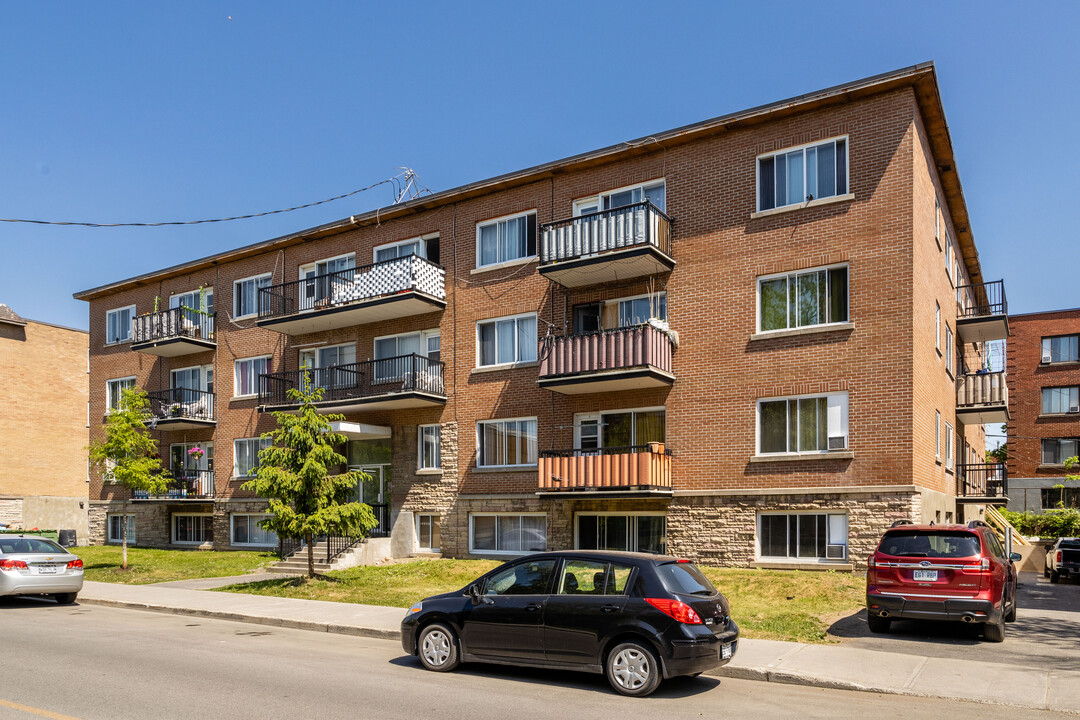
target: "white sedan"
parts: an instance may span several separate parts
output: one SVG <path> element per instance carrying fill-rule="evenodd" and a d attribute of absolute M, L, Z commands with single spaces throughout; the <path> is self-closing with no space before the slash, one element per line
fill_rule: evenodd
<path fill-rule="evenodd" d="M 62 604 L 70 604 L 75 602 L 78 592 L 82 589 L 84 572 L 83 561 L 50 539 L 29 535 L 5 535 L 0 535 L 0 596 L 23 595 L 49 595 Z"/>

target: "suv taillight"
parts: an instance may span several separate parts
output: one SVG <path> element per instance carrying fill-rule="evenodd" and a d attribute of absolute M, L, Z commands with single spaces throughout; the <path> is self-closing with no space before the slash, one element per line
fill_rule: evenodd
<path fill-rule="evenodd" d="M 1063 552 L 1059 549 L 1056 554 L 1056 563 L 1061 564 L 1063 561 Z"/>
<path fill-rule="evenodd" d="M 68 562 L 66 567 L 69 569 L 76 569 L 76 568 L 80 569 L 84 567 L 84 564 L 82 560 L 78 558 L 69 562 Z"/>
<path fill-rule="evenodd" d="M 686 624 L 703 624 L 701 618 L 694 609 L 685 603 L 679 600 L 662 598 L 646 598 L 646 602 L 655 607 L 679 622 Z"/>
<path fill-rule="evenodd" d="M 868 569 L 873 570 L 876 568 L 876 563 L 875 556 L 871 555 L 868 560 Z"/>
<path fill-rule="evenodd" d="M 0 569 L 7 570 L 15 569 L 24 570 L 29 570 L 28 566 L 25 561 L 19 560 L 4 559 L 0 561 Z"/>
<path fill-rule="evenodd" d="M 967 574 L 984 574 L 990 572 L 990 558 L 983 557 L 978 565 L 969 565 L 964 568 L 963 572 Z"/>

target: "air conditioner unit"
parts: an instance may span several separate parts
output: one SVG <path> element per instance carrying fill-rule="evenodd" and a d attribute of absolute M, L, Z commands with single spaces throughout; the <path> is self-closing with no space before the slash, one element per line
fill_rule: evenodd
<path fill-rule="evenodd" d="M 836 544 L 828 544 L 826 547 L 826 559 L 841 560 L 846 559 L 846 545 Z"/>
<path fill-rule="evenodd" d="M 1052 355 L 1049 349 L 1044 349 L 1042 356 L 1042 363 L 1048 363 L 1052 362 Z"/>
<path fill-rule="evenodd" d="M 833 436 L 828 438 L 828 448 L 830 451 L 837 450 L 842 450 L 846 449 L 846 436 Z"/>
<path fill-rule="evenodd" d="M 1070 411 L 1071 413 L 1075 413 L 1080 412 L 1080 405 L 1076 404 L 1072 404 L 1071 406 L 1070 404 Z"/>

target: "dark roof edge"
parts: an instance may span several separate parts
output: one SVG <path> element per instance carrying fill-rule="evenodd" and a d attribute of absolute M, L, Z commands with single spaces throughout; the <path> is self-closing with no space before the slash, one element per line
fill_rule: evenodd
<path fill-rule="evenodd" d="M 1049 310 L 1023 313 L 1009 314 L 1009 319 L 1011 320 L 1015 318 L 1030 318 L 1040 316 L 1051 315 L 1063 313 L 1080 313 L 1080 307 L 1075 308 L 1068 308 L 1053 310 Z"/>
<path fill-rule="evenodd" d="M 163 279 L 369 224 L 410 215 L 507 187 L 519 186 L 580 167 L 604 164 L 622 157 L 658 151 L 664 142 L 684 143 L 700 137 L 763 122 L 773 117 L 790 115 L 822 105 L 842 103 L 905 86 L 917 86 L 928 80 L 930 85 L 916 94 L 921 104 L 930 101 L 932 117 L 927 117 L 927 108 L 923 108 L 924 122 L 928 125 L 940 116 L 944 140 L 930 132 L 930 142 L 939 168 L 948 166 L 955 170 L 951 141 L 944 118 L 933 62 L 929 61 L 673 129 L 471 183 L 417 198 L 401 204 L 383 207 L 329 223 L 219 253 L 75 293 L 74 299 L 89 300 Z M 967 235 L 964 247 L 969 271 L 974 282 L 982 281 L 977 257 L 967 224 L 967 213 L 958 179 L 950 206 L 960 239 Z M 959 207 L 952 207 L 958 199 Z"/>

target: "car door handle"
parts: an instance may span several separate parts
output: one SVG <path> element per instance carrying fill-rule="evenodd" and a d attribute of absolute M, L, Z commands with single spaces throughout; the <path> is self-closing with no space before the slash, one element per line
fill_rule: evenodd
<path fill-rule="evenodd" d="M 530 603 L 524 608 L 528 611 L 536 611 L 541 609 L 542 605 L 538 603 Z"/>
<path fill-rule="evenodd" d="M 602 612 L 607 613 L 614 612 L 618 612 L 621 608 L 617 605 L 612 605 L 608 604 L 610 605 L 605 605 L 600 608 Z"/>

